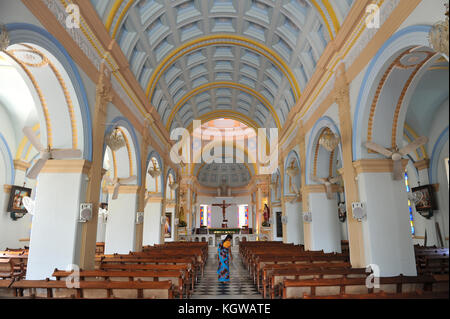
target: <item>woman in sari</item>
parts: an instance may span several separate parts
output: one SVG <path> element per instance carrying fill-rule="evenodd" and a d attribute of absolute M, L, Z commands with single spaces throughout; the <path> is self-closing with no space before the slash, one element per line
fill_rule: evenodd
<path fill-rule="evenodd" d="M 232 237 L 231 235 L 227 235 L 225 239 L 219 244 L 218 249 L 218 258 L 219 264 L 217 274 L 218 272 L 218 278 L 219 282 L 227 283 L 230 282 L 230 260 L 232 259 L 231 248 L 231 243 Z"/>

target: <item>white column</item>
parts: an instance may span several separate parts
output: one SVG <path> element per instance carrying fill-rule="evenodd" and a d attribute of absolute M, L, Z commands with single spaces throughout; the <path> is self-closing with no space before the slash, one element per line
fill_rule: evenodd
<path fill-rule="evenodd" d="M 309 207 L 312 214 L 312 221 L 310 224 L 311 250 L 324 250 L 325 253 L 336 252 L 341 253 L 341 234 L 337 203 L 336 194 L 333 192 L 333 199 L 328 200 L 325 192 L 311 192 L 309 195 Z"/>
<path fill-rule="evenodd" d="M 364 238 L 365 254 L 365 259 L 367 264 L 375 264 L 379 266 L 381 276 L 396 276 L 401 274 L 412 276 L 416 275 L 416 268 L 414 251 L 411 230 L 409 220 L 408 198 L 403 179 L 398 181 L 393 180 L 391 171 L 383 172 L 377 166 L 378 172 L 374 172 L 370 168 L 369 164 L 367 169 L 359 169 L 358 176 L 358 184 L 360 199 L 368 216 L 362 220 Z M 388 169 L 392 167 L 392 161 L 388 161 L 390 162 Z"/>
<path fill-rule="evenodd" d="M 161 244 L 161 222 L 162 198 L 158 198 L 150 198 L 144 210 L 143 236 L 143 246 L 145 246 L 157 244 Z"/>
<path fill-rule="evenodd" d="M 136 218 L 138 199 L 137 186 L 121 186 L 117 200 L 110 200 L 108 204 L 108 219 L 106 228 L 105 243 L 105 254 L 111 254 L 116 253 L 123 254 L 127 254 L 131 251 L 135 251 L 135 240 Z"/>
<path fill-rule="evenodd" d="M 285 199 L 285 207 L 286 211 L 285 215 L 288 219 L 286 227 L 287 235 L 286 233 L 287 243 L 293 243 L 297 245 L 304 244 L 303 220 L 302 215 L 302 203 L 298 201 L 291 203 L 292 197 Z M 276 215 L 273 215 L 275 221 Z"/>
<path fill-rule="evenodd" d="M 78 221 L 79 217 L 79 206 L 85 199 L 87 183 L 86 166 L 86 161 L 81 160 L 73 161 L 48 161 L 38 177 L 38 184 L 35 202 L 35 214 L 33 218 L 26 278 L 32 280 L 39 280 L 50 278 L 55 268 L 64 269 L 73 264 L 79 265 L 80 255 L 80 247 L 81 225 Z"/>

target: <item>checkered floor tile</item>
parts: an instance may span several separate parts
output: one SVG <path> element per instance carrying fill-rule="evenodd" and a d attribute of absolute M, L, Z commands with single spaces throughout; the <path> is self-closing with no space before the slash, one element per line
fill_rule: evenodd
<path fill-rule="evenodd" d="M 210 254 L 207 263 L 205 267 L 204 276 L 200 278 L 198 283 L 196 284 L 194 292 L 192 296 L 193 299 L 262 299 L 261 295 L 257 290 L 248 272 L 243 265 L 240 257 L 238 251 L 233 250 L 234 259 L 230 265 L 230 283 L 220 283 L 218 280 L 217 269 L 218 267 L 217 254 L 213 248 L 210 248 Z"/>

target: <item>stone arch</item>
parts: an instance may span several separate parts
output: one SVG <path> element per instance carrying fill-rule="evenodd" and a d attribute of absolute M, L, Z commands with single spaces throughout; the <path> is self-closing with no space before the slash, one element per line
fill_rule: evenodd
<path fill-rule="evenodd" d="M 63 86 L 60 92 L 64 92 L 65 98 L 60 101 L 74 107 L 69 111 L 71 118 L 66 120 L 72 127 L 72 146 L 75 139 L 79 148 L 82 150 L 83 158 L 90 161 L 92 160 L 92 123 L 86 91 L 77 67 L 65 48 L 50 33 L 43 29 L 34 25 L 23 23 L 12 23 L 6 25 L 10 41 L 10 46 L 25 43 L 30 45 L 45 54 L 51 55 L 50 59 L 56 71 L 55 76 L 59 80 L 59 84 L 55 87 Z M 55 147 L 68 147 L 71 143 L 61 138 L 67 134 L 61 134 L 65 129 L 64 125 L 54 124 L 60 122 L 55 119 L 59 114 L 54 105 L 49 105 L 49 119 L 53 125 L 55 132 L 51 135 L 56 136 Z M 35 91 L 30 80 L 28 81 L 27 85 Z M 34 92 L 35 102 L 39 101 Z"/>
<path fill-rule="evenodd" d="M 317 121 L 313 127 L 310 134 L 309 139 L 306 156 L 305 178 L 307 185 L 312 184 L 311 176 L 318 172 L 316 171 L 321 168 L 326 168 L 327 176 L 318 176 L 321 177 L 329 177 L 330 171 L 336 173 L 334 165 L 331 161 L 335 162 L 336 156 L 342 156 L 342 146 L 340 142 L 333 154 L 322 148 L 318 148 L 318 143 L 322 133 L 328 129 L 337 136 L 341 138 L 340 132 L 338 127 L 330 117 L 324 116 Z"/>
<path fill-rule="evenodd" d="M 155 190 L 156 193 L 159 189 L 160 194 L 164 194 L 165 189 L 163 183 L 164 178 L 163 173 L 164 171 L 163 162 L 159 154 L 159 153 L 154 150 L 152 150 L 148 155 L 146 162 L 146 189 L 149 191 Z M 156 160 L 156 164 L 159 168 L 161 174 L 159 177 L 155 178 L 152 177 L 147 173 L 151 166 L 152 168 L 153 166 L 153 160 Z"/>
<path fill-rule="evenodd" d="M 386 81 L 393 80 L 393 76 L 398 74 L 395 69 L 400 64 L 408 58 L 408 54 L 414 53 L 418 48 L 424 52 L 431 52 L 428 41 L 428 36 L 431 26 L 425 25 L 414 25 L 403 29 L 399 31 L 390 38 L 377 53 L 368 67 L 361 85 L 353 119 L 353 135 L 352 139 L 353 147 L 353 161 L 364 158 L 371 157 L 363 144 L 369 138 L 373 141 L 387 147 L 391 147 L 392 142 L 400 140 L 403 133 L 403 125 L 406 114 L 407 105 L 415 86 L 423 73 L 426 69 L 426 65 L 433 59 L 433 56 L 425 58 L 424 65 L 417 64 L 417 67 L 413 74 L 403 74 L 403 80 L 407 80 L 403 91 L 396 88 L 403 95 L 399 98 L 391 97 L 398 106 L 391 112 L 378 108 L 378 95 L 382 95 L 382 90 L 390 86 L 384 85 Z M 384 130 L 378 129 L 382 120 L 386 120 L 389 128 Z M 379 115 L 375 118 L 375 108 Z M 396 125 L 400 122 L 400 126 Z"/>
<path fill-rule="evenodd" d="M 124 137 L 126 142 L 126 147 L 118 151 L 116 155 L 117 157 L 116 161 L 121 164 L 118 166 L 115 175 L 120 178 L 125 178 L 134 175 L 136 175 L 136 185 L 141 185 L 142 181 L 140 159 L 140 149 L 138 140 L 134 128 L 127 118 L 121 117 L 116 117 L 107 126 L 105 132 L 105 139 L 117 127 Z M 105 142 L 104 147 L 104 154 L 108 148 Z"/>

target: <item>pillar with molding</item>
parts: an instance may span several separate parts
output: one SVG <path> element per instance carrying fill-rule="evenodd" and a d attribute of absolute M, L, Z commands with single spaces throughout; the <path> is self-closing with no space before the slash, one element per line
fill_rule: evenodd
<path fill-rule="evenodd" d="M 343 177 L 346 202 L 347 218 L 348 236 L 349 240 L 350 260 L 352 267 L 366 267 L 365 239 L 363 235 L 363 227 L 351 214 L 353 202 L 359 202 L 358 186 L 356 181 L 356 177 L 353 166 L 352 147 L 352 120 L 350 98 L 350 93 L 349 82 L 347 78 L 344 64 L 342 63 L 339 67 L 336 77 L 334 92 L 334 101 L 338 104 L 341 139 L 343 167 L 344 172 Z"/>
<path fill-rule="evenodd" d="M 357 223 L 363 228 L 365 257 L 367 264 L 374 264 L 378 266 L 381 276 L 396 276 L 401 274 L 409 276 L 417 275 L 414 249 L 410 225 L 407 193 L 405 187 L 404 180 L 393 180 L 392 174 L 393 162 L 389 159 L 365 159 L 354 162 L 354 166 L 358 180 L 358 187 L 360 198 L 367 216 Z M 408 160 L 403 160 L 403 169 L 405 168 Z"/>
<path fill-rule="evenodd" d="M 38 186 L 35 202 L 35 210 L 31 234 L 26 279 L 33 280 L 42 280 L 46 278 L 50 278 L 55 268 L 62 269 L 73 269 L 73 265 L 80 266 L 80 249 L 83 224 L 79 223 L 79 216 L 80 204 L 86 202 L 86 189 L 88 185 L 88 173 L 90 169 L 90 162 L 83 160 L 49 160 L 39 174 L 37 182 Z M 95 225 L 95 233 L 97 225 Z"/>
<path fill-rule="evenodd" d="M 99 74 L 99 79 L 96 88 L 96 95 L 93 122 L 97 124 L 93 126 L 92 157 L 92 164 L 89 173 L 89 180 L 86 193 L 86 201 L 93 204 L 93 216 L 91 220 L 82 225 L 81 234 L 80 259 L 80 268 L 87 270 L 93 270 L 95 267 L 95 258 L 97 234 L 98 220 L 99 199 L 101 194 L 101 184 L 102 180 L 104 132 L 108 103 L 112 102 L 113 98 L 113 94 L 110 80 L 111 74 L 105 63 L 102 63 Z"/>

